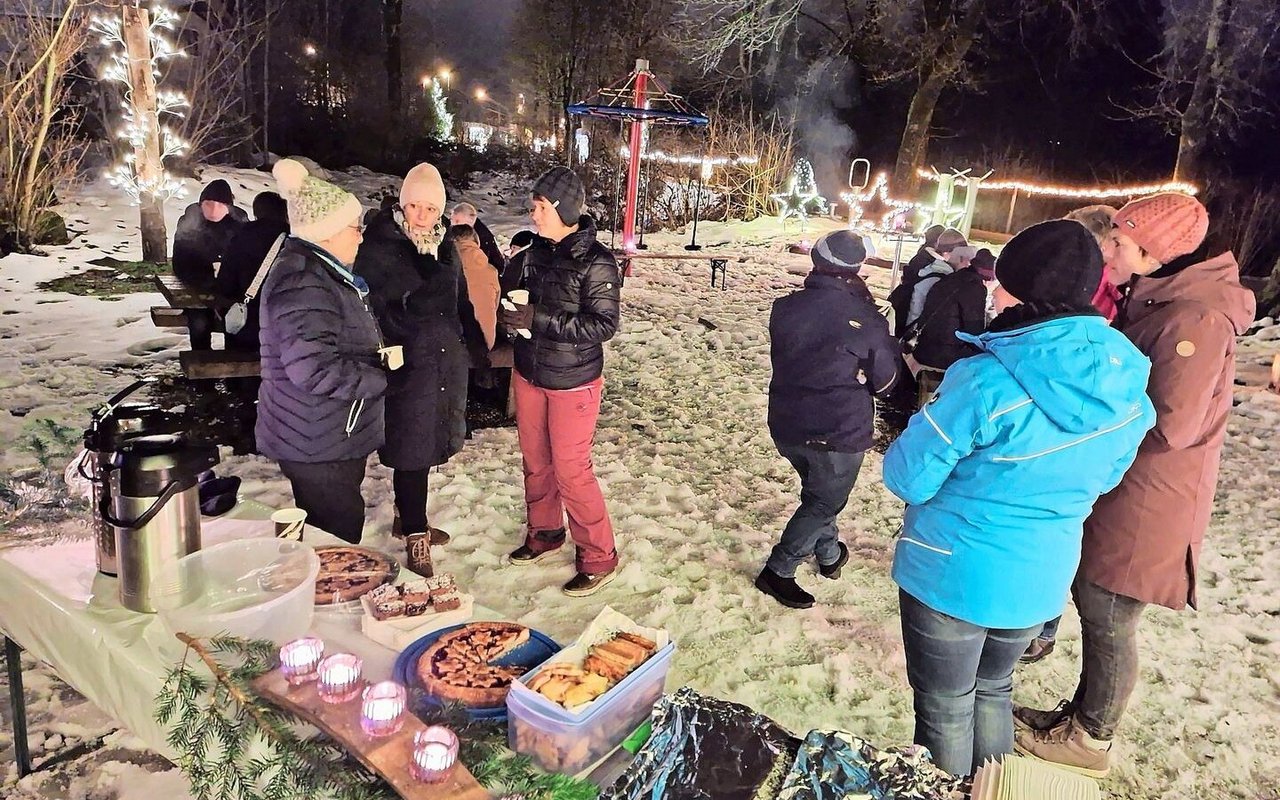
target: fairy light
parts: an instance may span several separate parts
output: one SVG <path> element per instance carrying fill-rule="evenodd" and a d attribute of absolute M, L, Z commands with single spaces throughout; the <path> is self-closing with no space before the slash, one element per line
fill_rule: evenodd
<path fill-rule="evenodd" d="M 887 209 L 879 222 L 879 228 L 890 229 L 895 218 L 921 210 L 921 206 L 913 202 L 900 200 L 890 197 L 888 191 L 889 178 L 887 173 L 881 172 L 867 189 L 863 193 L 848 192 L 840 194 L 841 199 L 849 208 L 849 228 L 851 229 L 864 218 L 867 204 L 876 198 Z"/>
<path fill-rule="evenodd" d="M 811 164 L 805 158 L 797 159 L 785 191 L 769 196 L 779 204 L 779 218 L 784 221 L 791 216 L 796 216 L 803 223 L 808 220 L 810 204 L 816 204 L 816 213 L 821 214 L 826 213 L 827 203 L 826 198 L 820 195 L 814 178 Z"/>
<path fill-rule="evenodd" d="M 1189 183 L 1176 181 L 1156 184 L 1144 184 L 1125 186 L 1107 186 L 1077 187 L 1035 184 L 1013 180 L 1009 181 L 982 182 L 979 186 L 979 191 L 1015 191 L 1030 195 L 1053 196 L 1071 199 L 1088 199 L 1099 200 L 1137 196 L 1168 192 L 1177 192 L 1193 195 L 1199 194 L 1199 188 Z M 917 174 L 921 177 L 936 182 L 938 178 L 937 174 L 931 171 L 920 169 Z M 956 184 L 968 184 L 968 179 L 961 177 L 956 180 Z"/>
<path fill-rule="evenodd" d="M 700 165 L 704 179 L 709 179 L 712 171 L 715 167 L 746 165 L 753 165 L 758 163 L 759 159 L 755 156 L 713 156 L 673 155 L 660 150 L 656 150 L 642 154 L 642 160 L 671 164 L 689 166 L 695 166 Z M 618 153 L 625 158 L 629 158 L 629 147 L 621 146 Z"/>
<path fill-rule="evenodd" d="M 129 143 L 131 149 L 118 164 L 107 171 L 105 177 L 109 184 L 123 191 L 135 205 L 140 203 L 142 195 L 150 195 L 160 202 L 185 196 L 187 191 L 184 183 L 164 168 L 155 179 L 144 179 L 137 174 L 135 150 L 142 148 L 153 133 L 148 120 L 135 115 L 132 99 L 133 88 L 129 78 L 129 63 L 121 17 L 96 16 L 91 20 L 91 29 L 98 37 L 101 45 L 112 50 L 100 76 L 104 80 L 119 83 L 124 87 L 120 105 L 122 123 L 115 136 Z M 159 79 L 161 63 L 186 56 L 168 36 L 178 29 L 179 15 L 165 7 L 154 7 L 151 12 L 148 34 L 151 52 L 151 72 Z M 189 106 L 188 98 L 179 90 L 158 90 L 156 96 L 157 120 L 180 120 Z M 162 163 L 187 152 L 190 144 L 170 125 L 159 122 L 157 131 Z"/>

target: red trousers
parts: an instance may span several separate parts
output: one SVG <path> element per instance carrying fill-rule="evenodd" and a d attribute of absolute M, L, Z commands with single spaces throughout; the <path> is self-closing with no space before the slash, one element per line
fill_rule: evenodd
<path fill-rule="evenodd" d="M 616 567 L 618 560 L 612 526 L 598 481 L 594 474 L 591 452 L 601 401 L 602 378 L 570 390 L 550 390 L 536 387 L 513 369 L 518 434 L 522 453 L 528 528 L 526 544 L 538 553 L 558 548 L 564 539 L 553 533 L 563 528 L 566 510 L 569 530 L 576 548 L 576 564 L 579 571 L 594 574 L 609 572 Z"/>

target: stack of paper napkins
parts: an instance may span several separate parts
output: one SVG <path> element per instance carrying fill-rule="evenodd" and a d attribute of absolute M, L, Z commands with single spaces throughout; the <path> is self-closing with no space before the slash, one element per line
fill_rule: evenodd
<path fill-rule="evenodd" d="M 975 772 L 970 800 L 1101 800 L 1100 788 L 1093 779 L 1057 768 L 1045 762 L 1009 755 L 999 762 L 989 759 Z"/>

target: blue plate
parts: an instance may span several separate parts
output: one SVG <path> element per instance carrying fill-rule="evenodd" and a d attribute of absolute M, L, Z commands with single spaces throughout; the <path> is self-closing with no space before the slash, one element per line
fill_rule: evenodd
<path fill-rule="evenodd" d="M 411 695 L 418 700 L 411 710 L 419 716 L 440 710 L 445 704 L 428 694 L 418 678 L 417 663 L 421 655 L 442 636 L 465 627 L 461 624 L 439 630 L 418 639 L 401 652 L 394 665 L 393 678 L 410 689 L 418 689 Z M 530 670 L 542 663 L 562 649 L 554 640 L 540 632 L 530 629 L 530 637 L 527 642 L 492 663 L 501 666 L 520 666 Z M 468 709 L 468 715 L 474 721 L 505 721 L 508 717 L 505 703 L 500 706 L 492 708 Z"/>

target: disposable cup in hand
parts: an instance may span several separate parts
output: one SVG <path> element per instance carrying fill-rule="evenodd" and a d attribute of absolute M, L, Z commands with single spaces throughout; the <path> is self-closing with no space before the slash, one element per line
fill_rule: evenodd
<path fill-rule="evenodd" d="M 307 511 L 296 508 L 289 508 L 276 511 L 271 516 L 271 520 L 274 524 L 276 537 L 300 542 L 303 538 Z"/>
<path fill-rule="evenodd" d="M 528 305 L 530 298 L 528 290 L 518 289 L 509 292 L 508 295 L 511 301 L 517 305 Z"/>
<path fill-rule="evenodd" d="M 378 351 L 382 358 L 384 363 L 389 370 L 397 370 L 404 366 L 404 355 L 403 346 L 397 345 L 382 348 Z"/>

